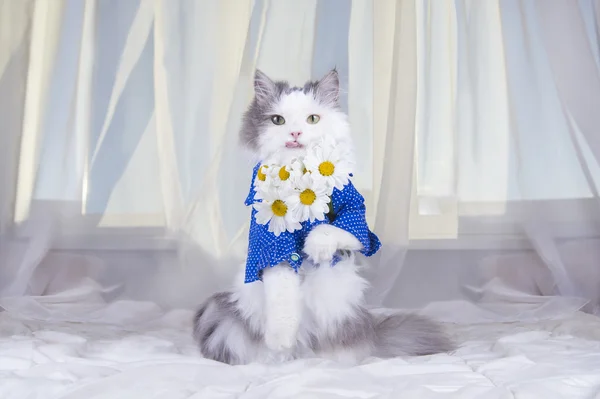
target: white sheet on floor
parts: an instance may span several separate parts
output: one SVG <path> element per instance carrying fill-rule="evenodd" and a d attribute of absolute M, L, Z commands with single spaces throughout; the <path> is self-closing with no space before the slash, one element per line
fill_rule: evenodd
<path fill-rule="evenodd" d="M 414 358 L 382 360 L 372 358 L 359 366 L 349 367 L 318 359 L 300 360 L 276 366 L 254 365 L 232 367 L 203 359 L 198 354 L 190 335 L 190 312 L 174 311 L 150 323 L 131 328 L 85 323 L 57 323 L 24 320 L 8 312 L 0 312 L 0 399 L 32 399 L 161 398 L 168 399 L 191 398 L 199 399 L 222 398 L 258 399 L 283 398 L 475 398 L 494 399 L 517 398 L 600 398 L 600 319 L 577 312 L 567 318 L 526 323 L 491 323 L 475 325 L 455 325 L 448 328 L 461 345 L 454 353 Z"/>

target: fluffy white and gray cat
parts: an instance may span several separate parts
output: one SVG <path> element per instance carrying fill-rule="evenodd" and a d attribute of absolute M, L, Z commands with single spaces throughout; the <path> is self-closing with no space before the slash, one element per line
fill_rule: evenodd
<path fill-rule="evenodd" d="M 339 250 L 351 253 L 361 250 L 363 245 L 351 233 L 328 224 L 321 224 L 309 232 L 304 244 L 303 251 L 306 258 L 297 273 L 286 263 L 264 269 L 261 282 L 244 283 L 244 266 L 230 291 L 218 293 L 209 298 L 197 313 L 194 320 L 194 335 L 205 357 L 229 364 L 243 364 L 314 356 L 355 363 L 369 356 L 388 357 L 431 354 L 450 350 L 452 345 L 438 324 L 426 318 L 414 314 L 374 315 L 365 308 L 363 295 L 368 283 L 359 274 L 359 267 L 353 254 L 346 256 L 334 266 L 327 265 Z M 303 87 L 291 87 L 287 82 L 274 81 L 258 70 L 254 81 L 255 95 L 244 117 L 240 135 L 242 144 L 256 155 L 259 161 L 277 159 L 283 164 L 297 157 L 302 157 L 307 146 L 327 135 L 351 148 L 351 138 L 347 117 L 339 107 L 339 81 L 337 72 L 333 70 L 319 81 L 306 83 Z"/>

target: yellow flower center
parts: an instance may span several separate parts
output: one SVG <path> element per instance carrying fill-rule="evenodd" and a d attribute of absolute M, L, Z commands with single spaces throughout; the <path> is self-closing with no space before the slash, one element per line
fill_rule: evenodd
<path fill-rule="evenodd" d="M 315 193 L 315 192 L 310 189 L 305 189 L 305 190 L 301 192 L 299 196 L 300 200 L 301 203 L 308 206 L 312 205 L 315 201 L 317 197 Z"/>
<path fill-rule="evenodd" d="M 258 171 L 257 174 L 257 178 L 261 181 L 265 181 L 266 179 L 266 175 L 263 171 L 263 168 L 267 168 L 267 166 L 261 166 Z"/>
<path fill-rule="evenodd" d="M 273 214 L 277 216 L 282 217 L 286 215 L 288 209 L 286 204 L 281 200 L 275 200 L 271 206 Z"/>
<path fill-rule="evenodd" d="M 326 176 L 332 176 L 335 170 L 335 167 L 333 163 L 329 161 L 325 161 L 320 164 L 318 168 L 321 175 Z"/>
<path fill-rule="evenodd" d="M 280 179 L 283 181 L 285 181 L 290 177 L 290 173 L 287 171 L 285 167 L 281 167 L 278 174 Z"/>

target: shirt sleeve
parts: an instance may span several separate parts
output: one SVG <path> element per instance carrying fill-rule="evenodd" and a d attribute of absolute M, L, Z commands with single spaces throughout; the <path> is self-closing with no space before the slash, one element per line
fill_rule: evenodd
<path fill-rule="evenodd" d="M 366 209 L 363 196 L 358 192 L 350 181 L 342 190 L 335 189 L 332 195 L 333 209 L 335 216 L 332 225 L 347 231 L 354 235 L 362 244 L 363 248 L 360 252 L 366 256 L 370 256 L 376 253 L 379 249 L 381 244 L 377 236 L 369 230 L 366 220 Z"/>

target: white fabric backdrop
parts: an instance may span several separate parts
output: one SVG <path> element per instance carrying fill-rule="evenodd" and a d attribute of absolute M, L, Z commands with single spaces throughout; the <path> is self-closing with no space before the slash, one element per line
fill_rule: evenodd
<path fill-rule="evenodd" d="M 248 210 L 243 207 L 251 166 L 235 143 L 241 114 L 251 98 L 253 69 L 299 84 L 337 66 L 342 78 L 342 104 L 349 114 L 360 158 L 356 181 L 368 202 L 369 220 L 385 248 L 369 262 L 370 304 L 422 308 L 448 320 L 519 319 L 576 310 L 588 302 L 586 310 L 600 314 L 600 241 L 598 223 L 597 183 L 600 179 L 600 71 L 599 42 L 600 4 L 597 0 L 507 1 L 277 0 L 85 0 L 0 0 L 0 306 L 38 318 L 124 322 L 147 316 L 168 307 L 195 306 L 210 293 L 226 287 L 245 252 Z M 460 301 L 467 310 L 459 315 L 445 313 L 448 304 Z"/>

